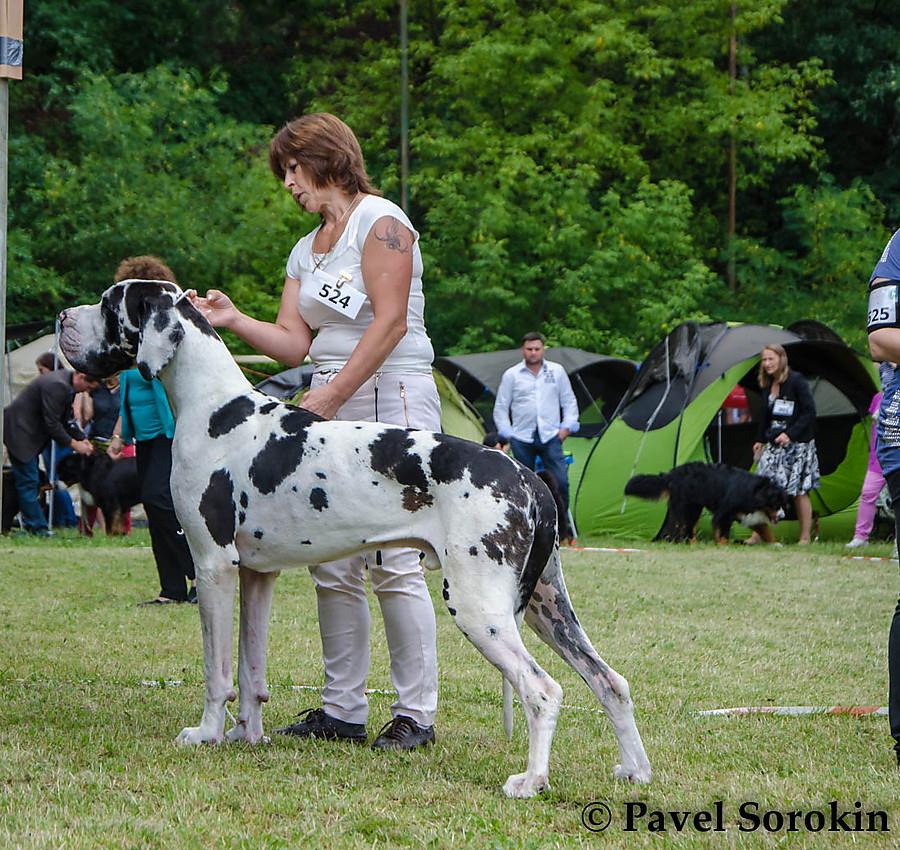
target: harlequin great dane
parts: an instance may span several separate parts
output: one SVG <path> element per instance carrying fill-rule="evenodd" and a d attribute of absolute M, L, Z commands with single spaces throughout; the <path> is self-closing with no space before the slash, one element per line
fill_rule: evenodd
<path fill-rule="evenodd" d="M 274 580 L 282 569 L 330 561 L 382 546 L 412 546 L 424 551 L 426 567 L 443 569 L 443 599 L 460 630 L 519 693 L 527 720 L 529 741 L 527 772 L 509 777 L 503 791 L 513 797 L 530 797 L 548 786 L 549 751 L 562 696 L 561 687 L 532 659 L 518 632 L 522 619 L 579 673 L 600 700 L 615 730 L 621 759 L 613 775 L 636 782 L 649 782 L 651 770 L 634 718 L 628 683 L 598 656 L 574 614 L 561 573 L 555 506 L 548 489 L 532 472 L 500 452 L 445 435 L 380 424 L 323 420 L 306 410 L 276 401 L 252 389 L 215 331 L 176 285 L 162 281 L 128 281 L 109 287 L 98 304 L 72 308 L 61 313 L 61 347 L 75 368 L 102 378 L 135 363 L 145 378 L 160 377 L 176 417 L 171 484 L 175 508 L 195 560 L 204 649 L 205 705 L 199 726 L 182 729 L 176 741 L 186 744 L 263 740 L 262 706 L 269 698 L 265 677 L 267 635 Z M 232 670 L 232 611 L 238 579 L 240 583 L 239 712 L 235 727 L 224 733 L 225 703 L 235 698 Z"/>

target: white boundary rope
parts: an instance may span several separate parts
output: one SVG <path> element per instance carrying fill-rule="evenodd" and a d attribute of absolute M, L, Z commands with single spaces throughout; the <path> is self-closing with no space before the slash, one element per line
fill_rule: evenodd
<path fill-rule="evenodd" d="M 824 715 L 869 716 L 885 716 L 889 713 L 887 707 L 871 706 L 744 706 L 746 707 L 723 708 L 697 711 L 696 715 L 704 717 L 715 716 L 737 716 L 760 715 L 791 716 Z"/>
<path fill-rule="evenodd" d="M 619 553 L 639 553 L 645 551 L 640 549 L 621 547 L 585 547 L 577 546 L 569 546 L 561 547 L 561 551 L 566 552 L 570 551 L 583 552 L 596 552 Z"/>

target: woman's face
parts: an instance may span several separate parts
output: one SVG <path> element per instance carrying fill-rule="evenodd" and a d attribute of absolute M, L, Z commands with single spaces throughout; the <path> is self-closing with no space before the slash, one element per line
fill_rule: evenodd
<path fill-rule="evenodd" d="M 773 375 L 779 370 L 780 362 L 780 358 L 777 353 L 769 349 L 764 349 L 761 356 L 761 362 L 764 372 L 768 375 Z"/>
<path fill-rule="evenodd" d="M 298 204 L 308 212 L 313 213 L 320 212 L 324 199 L 321 190 L 317 188 L 311 178 L 297 162 L 295 158 L 290 158 L 286 166 L 283 184 Z"/>

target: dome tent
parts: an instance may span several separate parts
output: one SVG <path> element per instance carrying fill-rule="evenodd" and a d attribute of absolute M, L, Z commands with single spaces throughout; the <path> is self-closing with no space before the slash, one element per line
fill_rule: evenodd
<path fill-rule="evenodd" d="M 579 407 L 579 418 L 582 426 L 577 436 L 596 436 L 606 426 L 635 374 L 636 365 L 630 360 L 594 353 L 571 347 L 554 347 L 545 349 L 545 359 L 562 365 L 570 379 Z M 435 368 L 444 374 L 470 403 L 479 408 L 486 422 L 492 425 L 492 412 L 494 400 L 503 374 L 507 369 L 522 361 L 522 352 L 520 348 L 489 352 L 439 357 L 435 361 Z"/>
<path fill-rule="evenodd" d="M 763 400 L 756 378 L 761 347 L 774 342 L 785 346 L 790 365 L 809 379 L 817 407 L 817 445 L 822 475 L 821 487 L 811 494 L 814 511 L 821 517 L 843 510 L 855 502 L 866 470 L 869 438 L 868 406 L 877 387 L 877 375 L 872 364 L 850 349 L 836 334 L 816 321 L 801 321 L 786 329 L 770 325 L 690 322 L 677 327 L 648 354 L 620 403 L 613 422 L 592 446 L 574 500 L 575 520 L 582 535 L 610 534 L 647 539 L 654 537 L 663 523 L 667 505 L 623 497 L 626 480 L 638 473 L 658 473 L 689 461 L 724 462 L 744 468 L 752 467 L 752 449 Z M 737 384 L 744 388 L 752 421 L 728 425 L 719 410 Z"/>

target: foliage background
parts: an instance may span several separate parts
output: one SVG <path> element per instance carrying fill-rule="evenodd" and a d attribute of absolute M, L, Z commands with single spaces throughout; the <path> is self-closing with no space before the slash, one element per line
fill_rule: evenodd
<path fill-rule="evenodd" d="M 865 281 L 891 231 L 900 224 L 900 37 L 893 5 L 882 0 L 748 0 L 736 9 L 737 78 L 729 82 L 730 3 L 723 0 L 560 0 L 552 4 L 514 0 L 412 0 L 409 4 L 411 215 L 421 232 L 426 264 L 427 322 L 438 352 L 451 353 L 514 345 L 524 330 L 539 327 L 556 343 L 639 357 L 667 330 L 687 318 L 786 322 L 817 317 L 862 347 Z M 316 222 L 298 212 L 265 165 L 266 144 L 276 126 L 303 111 L 330 110 L 344 118 L 360 136 L 371 174 L 388 197 L 399 199 L 399 3 L 256 0 L 214 3 L 208 0 L 30 1 L 26 4 L 25 81 L 11 83 L 9 322 L 44 319 L 68 303 L 96 299 L 123 255 L 151 252 L 164 256 L 187 286 L 225 288 L 245 310 L 261 318 L 274 318 L 289 247 Z M 737 152 L 737 239 L 727 244 L 728 153 L 733 134 Z M 734 256 L 738 286 L 726 286 L 726 262 Z"/>

